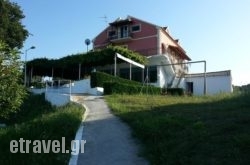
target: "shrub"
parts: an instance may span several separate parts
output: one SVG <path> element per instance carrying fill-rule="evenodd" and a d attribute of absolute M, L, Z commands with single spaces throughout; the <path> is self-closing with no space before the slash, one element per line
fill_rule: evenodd
<path fill-rule="evenodd" d="M 168 94 L 173 95 L 181 95 L 179 96 L 184 95 L 184 89 L 182 88 L 168 88 L 167 91 Z"/>
<path fill-rule="evenodd" d="M 128 84 L 116 82 L 105 82 L 103 86 L 104 88 L 104 93 L 105 95 L 112 94 L 141 94 L 139 93 L 148 94 L 146 93 L 155 94 L 160 94 L 161 90 L 161 88 L 156 87 L 149 85 L 151 86 L 147 86 L 132 84 Z"/>
<path fill-rule="evenodd" d="M 68 153 L 58 152 L 60 153 L 53 153 L 50 148 L 50 153 L 45 153 L 41 150 L 42 153 L 33 153 L 33 147 L 32 142 L 29 148 L 29 153 L 22 154 L 20 151 L 14 154 L 10 153 L 10 140 L 16 140 L 18 141 L 21 137 L 25 140 L 30 140 L 34 142 L 36 140 L 44 140 L 48 142 L 48 140 L 56 140 L 61 141 L 63 136 L 65 139 L 65 149 L 70 151 L 71 147 L 71 140 L 73 140 L 76 132 L 82 120 L 82 116 L 84 109 L 80 105 L 72 103 L 62 107 L 52 107 L 49 103 L 44 100 L 44 95 L 31 95 L 24 103 L 25 105 L 21 107 L 24 110 L 20 110 L 17 116 L 16 124 L 12 124 L 5 128 L 0 129 L 0 156 L 0 164 L 68 164 L 69 159 L 71 155 Z"/>
<path fill-rule="evenodd" d="M 18 111 L 26 95 L 26 91 L 23 85 L 24 84 L 20 84 L 21 76 L 22 73 L 20 68 L 22 64 L 19 59 L 20 57 L 19 53 L 17 49 L 10 49 L 6 44 L 1 41 L 0 42 L 0 120 L 3 120 L 8 119 L 10 114 Z"/>
<path fill-rule="evenodd" d="M 155 87 L 151 85 L 147 86 L 142 84 L 142 83 L 125 79 L 118 77 L 113 76 L 102 72 L 92 72 L 91 77 L 91 87 L 103 87 L 104 89 L 104 94 L 115 94 L 113 93 L 120 94 L 137 94 L 142 93 L 146 94 L 147 93 L 156 94 L 160 94 L 161 90 L 161 88 Z"/>
<path fill-rule="evenodd" d="M 105 82 L 117 82 L 121 83 L 130 84 L 141 85 L 141 83 L 139 82 L 133 81 L 126 79 L 118 77 L 113 76 L 109 74 L 101 72 L 92 72 L 91 75 L 91 88 L 98 87 L 103 87 Z"/>
<path fill-rule="evenodd" d="M 37 89 L 44 88 L 46 87 L 46 84 L 41 82 L 32 82 L 30 86 L 33 86 L 35 88 L 39 88 Z"/>

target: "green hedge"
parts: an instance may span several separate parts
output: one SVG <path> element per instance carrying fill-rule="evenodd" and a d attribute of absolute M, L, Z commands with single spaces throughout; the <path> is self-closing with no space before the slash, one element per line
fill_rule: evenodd
<path fill-rule="evenodd" d="M 181 95 L 179 96 L 184 95 L 184 89 L 182 88 L 168 88 L 167 90 L 167 94 L 174 95 Z"/>
<path fill-rule="evenodd" d="M 109 74 L 101 72 L 92 72 L 91 75 L 91 87 L 103 87 L 104 89 L 104 94 L 115 94 L 113 93 L 120 94 L 137 94 L 141 93 L 160 94 L 161 92 L 161 88 L 158 88 L 151 85 L 147 87 L 145 84 L 143 87 L 143 84 L 139 82 L 133 81 L 126 79 L 118 77 L 115 77 Z"/>
<path fill-rule="evenodd" d="M 91 88 L 98 87 L 103 87 L 105 82 L 117 82 L 126 84 L 137 85 L 142 85 L 142 83 L 122 78 L 113 76 L 109 74 L 101 72 L 92 72 L 91 75 Z"/>
<path fill-rule="evenodd" d="M 103 86 L 104 88 L 104 93 L 105 95 L 112 94 L 145 94 L 149 93 L 150 94 L 160 94 L 161 92 L 161 88 L 156 87 L 149 85 L 151 86 L 141 85 L 135 85 L 116 82 L 104 82 Z"/>

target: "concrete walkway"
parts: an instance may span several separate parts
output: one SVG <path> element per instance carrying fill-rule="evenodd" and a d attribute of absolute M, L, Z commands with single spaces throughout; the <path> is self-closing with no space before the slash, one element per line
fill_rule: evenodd
<path fill-rule="evenodd" d="M 98 96 L 85 96 L 84 99 L 78 99 L 77 102 L 82 103 L 87 107 L 87 115 L 85 120 L 83 124 L 83 130 L 82 139 L 87 141 L 84 147 L 84 153 L 79 154 L 77 164 L 80 165 L 135 165 L 142 165 L 149 164 L 146 160 L 141 157 L 138 157 L 138 146 L 132 138 L 130 128 L 118 118 L 111 113 L 107 105 L 102 97 Z"/>

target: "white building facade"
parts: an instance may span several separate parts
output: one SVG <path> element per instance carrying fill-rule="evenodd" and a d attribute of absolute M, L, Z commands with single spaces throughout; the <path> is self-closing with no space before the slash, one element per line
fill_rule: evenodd
<path fill-rule="evenodd" d="M 189 74 L 185 76 L 185 87 L 184 87 L 188 93 L 196 95 L 203 95 L 204 93 L 204 89 L 206 90 L 206 94 L 209 95 L 211 95 L 223 93 L 229 93 L 233 92 L 232 81 L 231 71 L 229 70 L 225 70 L 227 71 L 210 72 L 206 73 L 206 75 L 204 78 L 204 73 L 196 74 Z"/>

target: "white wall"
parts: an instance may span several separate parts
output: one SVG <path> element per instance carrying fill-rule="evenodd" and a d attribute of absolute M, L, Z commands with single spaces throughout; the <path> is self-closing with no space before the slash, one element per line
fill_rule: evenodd
<path fill-rule="evenodd" d="M 103 88 L 99 87 L 93 88 L 91 88 L 90 83 L 90 79 L 85 79 L 83 80 L 77 81 L 73 83 L 72 84 L 71 89 L 71 93 L 74 94 L 85 94 L 98 95 L 102 95 L 103 93 Z"/>
<path fill-rule="evenodd" d="M 232 86 L 232 81 L 231 76 L 207 76 L 206 79 L 207 94 L 210 95 L 221 93 L 229 93 L 233 91 Z M 196 95 L 203 95 L 204 93 L 204 77 L 194 77 L 188 78 L 187 76 L 186 81 L 187 82 L 193 82 L 193 94 Z"/>
<path fill-rule="evenodd" d="M 38 88 L 29 88 L 29 91 L 35 94 L 40 94 L 45 93 L 46 88 L 45 90 L 45 88 L 41 88 L 37 89 Z"/>
<path fill-rule="evenodd" d="M 72 83 L 71 89 L 71 93 L 88 93 L 88 91 L 90 88 L 90 79 L 83 79 L 85 80 L 76 81 Z"/>
<path fill-rule="evenodd" d="M 70 95 L 68 94 L 55 93 L 51 92 L 46 92 L 45 95 L 45 99 L 51 103 L 52 105 L 57 106 L 61 106 L 65 105 L 70 102 Z"/>
<path fill-rule="evenodd" d="M 32 93 L 39 94 L 45 92 L 45 99 L 51 103 L 53 105 L 58 106 L 62 106 L 70 102 L 71 100 L 71 95 L 78 94 L 83 94 L 98 95 L 102 95 L 103 93 L 103 88 L 98 87 L 94 88 L 91 88 L 90 85 L 90 79 L 83 79 L 85 80 L 77 81 L 71 83 L 71 87 L 69 84 L 65 84 L 64 86 L 59 88 L 55 88 L 39 89 L 30 89 Z"/>
<path fill-rule="evenodd" d="M 85 79 L 83 80 L 71 82 L 71 86 L 70 84 L 66 84 L 61 87 L 57 88 L 58 87 L 48 88 L 46 90 L 47 92 L 51 92 L 65 94 L 87 94 L 98 95 L 102 95 L 103 93 L 103 88 L 98 87 L 96 88 L 91 88 L 90 83 L 90 79 Z"/>

